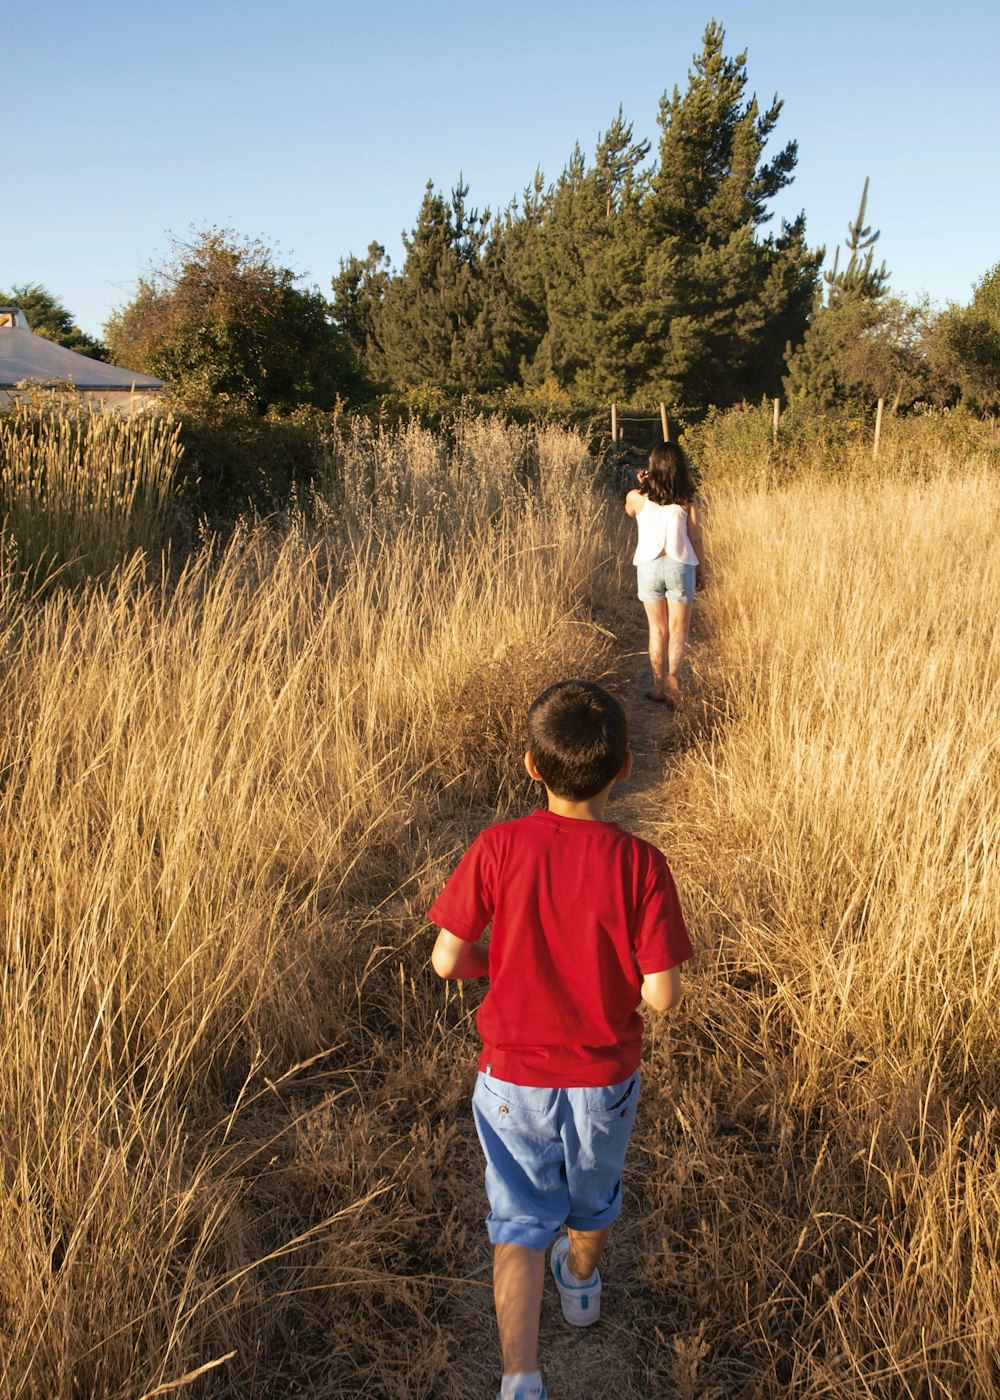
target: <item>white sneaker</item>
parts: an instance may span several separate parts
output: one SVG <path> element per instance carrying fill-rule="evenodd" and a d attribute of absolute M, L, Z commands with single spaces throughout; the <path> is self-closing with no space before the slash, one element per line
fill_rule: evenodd
<path fill-rule="evenodd" d="M 550 1268 L 558 1291 L 565 1320 L 572 1325 L 580 1327 L 590 1325 L 599 1319 L 601 1305 L 601 1281 L 599 1271 L 595 1270 L 591 1278 L 583 1283 L 577 1283 L 570 1275 L 567 1264 L 569 1245 L 568 1237 L 562 1234 L 553 1246 L 550 1258 Z"/>
<path fill-rule="evenodd" d="M 496 1400 L 549 1400 L 549 1393 L 544 1384 L 539 1383 L 529 1387 L 519 1386 L 504 1395 L 503 1386 Z"/>

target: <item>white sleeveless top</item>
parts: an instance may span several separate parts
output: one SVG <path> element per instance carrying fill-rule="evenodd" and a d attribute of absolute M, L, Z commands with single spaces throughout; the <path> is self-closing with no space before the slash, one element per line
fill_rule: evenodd
<path fill-rule="evenodd" d="M 636 517 L 638 540 L 632 563 L 636 565 L 652 561 L 664 554 L 675 562 L 698 565 L 699 561 L 688 536 L 688 515 L 686 510 L 679 504 L 658 505 L 646 497 Z"/>

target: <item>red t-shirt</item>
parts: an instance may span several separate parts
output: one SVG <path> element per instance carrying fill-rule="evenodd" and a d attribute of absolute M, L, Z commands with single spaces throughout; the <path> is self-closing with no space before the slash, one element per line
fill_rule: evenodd
<path fill-rule="evenodd" d="M 640 1064 L 643 1021 L 639 1012 L 641 976 L 670 969 L 693 955 L 672 876 L 661 852 L 612 823 L 566 818 L 540 809 L 526 817 L 489 827 L 475 839 L 429 911 L 429 919 L 465 941 L 476 942 L 492 919 L 489 949 L 489 987 L 476 1018 L 483 1045 L 478 1066 L 509 1082 L 541 1087 L 599 1086 L 623 1081 Z"/>

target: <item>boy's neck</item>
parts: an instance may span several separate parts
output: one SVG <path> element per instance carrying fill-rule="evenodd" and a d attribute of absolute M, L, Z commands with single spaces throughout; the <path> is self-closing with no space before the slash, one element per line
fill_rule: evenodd
<path fill-rule="evenodd" d="M 546 789 L 549 811 L 555 815 L 582 821 L 603 821 L 612 785 L 592 797 L 582 801 L 576 801 L 560 797 Z"/>

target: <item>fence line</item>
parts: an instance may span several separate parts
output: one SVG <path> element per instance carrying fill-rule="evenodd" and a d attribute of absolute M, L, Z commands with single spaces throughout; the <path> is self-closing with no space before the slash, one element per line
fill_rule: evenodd
<path fill-rule="evenodd" d="M 669 419 L 664 401 L 660 402 L 658 414 L 646 416 L 619 416 L 616 401 L 611 402 L 611 430 L 612 442 L 617 444 L 621 436 L 618 424 L 625 423 L 660 422 L 664 441 L 669 441 Z"/>
<path fill-rule="evenodd" d="M 660 421 L 664 442 L 668 441 L 670 423 L 665 404 L 661 401 L 658 414 L 638 416 L 632 415 L 618 415 L 617 404 L 614 400 L 611 404 L 611 430 L 612 442 L 617 444 L 623 435 L 619 425 L 626 423 L 652 423 Z M 877 458 L 879 453 L 882 431 L 885 399 L 880 396 L 877 402 L 876 418 L 873 443 L 873 458 Z M 780 398 L 774 397 L 773 404 L 772 441 L 777 446 L 782 414 Z"/>

